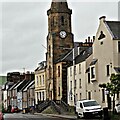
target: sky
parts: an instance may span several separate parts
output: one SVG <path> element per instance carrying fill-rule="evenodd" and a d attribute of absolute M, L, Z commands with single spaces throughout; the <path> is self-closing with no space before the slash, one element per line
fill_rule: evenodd
<path fill-rule="evenodd" d="M 46 39 L 48 32 L 48 20 L 47 11 L 50 7 L 51 3 L 52 0 L 1 0 L 0 5 L 0 59 L 0 75 L 5 75 L 9 72 L 13 72 L 17 71 L 21 72 L 28 71 L 34 72 L 34 71 L 37 67 L 39 63 L 45 60 L 46 60 L 46 45 L 47 41 Z M 69 8 L 72 9 L 72 32 L 74 35 L 74 41 L 84 41 L 88 36 L 92 36 L 91 37 L 95 35 L 97 31 L 99 23 L 99 17 L 104 16 L 106 16 L 106 20 L 111 21 L 118 21 L 118 1 L 120 0 L 103 0 L 105 1 L 99 0 L 90 0 L 92 1 L 84 0 L 75 0 L 67 0 Z"/>

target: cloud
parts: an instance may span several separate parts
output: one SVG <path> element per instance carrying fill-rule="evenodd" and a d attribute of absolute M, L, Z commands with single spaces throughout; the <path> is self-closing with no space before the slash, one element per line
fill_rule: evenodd
<path fill-rule="evenodd" d="M 48 33 L 48 21 L 47 11 L 50 7 L 51 1 L 47 2 L 38 2 L 30 0 L 29 1 L 25 0 L 22 2 L 19 0 L 15 0 L 16 2 L 9 0 L 9 2 L 3 2 L 1 8 L 1 2 L 0 5 L 0 11 L 2 7 L 2 15 L 0 18 L 2 29 L 0 33 L 0 38 L 2 35 L 2 39 L 0 41 L 2 46 L 0 51 L 2 54 L 2 59 L 0 59 L 0 63 L 2 66 L 2 72 L 0 73 L 5 73 L 9 71 L 20 70 L 24 67 L 29 70 L 33 70 L 36 68 L 37 64 L 43 60 L 45 60 L 45 56 L 46 50 L 42 45 L 46 46 L 47 42 L 46 38 Z M 73 10 L 72 19 L 72 26 L 73 30 L 72 30 L 75 37 L 75 41 L 83 40 L 89 36 L 90 35 L 95 35 L 96 33 L 99 22 L 99 17 L 102 15 L 106 15 L 107 19 L 110 20 L 117 19 L 118 15 L 117 12 L 118 8 L 117 7 L 117 3 L 113 3 L 109 2 L 105 3 L 101 2 L 83 2 L 85 1 L 79 2 L 74 2 L 71 0 L 69 0 L 68 7 Z"/>

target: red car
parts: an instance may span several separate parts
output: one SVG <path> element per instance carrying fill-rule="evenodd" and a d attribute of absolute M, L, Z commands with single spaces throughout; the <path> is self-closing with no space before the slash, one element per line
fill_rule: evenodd
<path fill-rule="evenodd" d="M 3 114 L 0 110 L 0 120 L 4 120 L 3 115 Z"/>
<path fill-rule="evenodd" d="M 11 112 L 13 113 L 17 112 L 15 113 L 19 112 L 19 110 L 17 106 L 13 107 L 12 106 Z"/>

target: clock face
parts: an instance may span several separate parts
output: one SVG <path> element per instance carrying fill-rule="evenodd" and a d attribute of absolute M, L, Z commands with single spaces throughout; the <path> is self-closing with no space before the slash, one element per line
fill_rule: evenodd
<path fill-rule="evenodd" d="M 66 33 L 65 31 L 61 31 L 60 33 L 60 37 L 63 38 L 65 38 L 67 34 Z"/>

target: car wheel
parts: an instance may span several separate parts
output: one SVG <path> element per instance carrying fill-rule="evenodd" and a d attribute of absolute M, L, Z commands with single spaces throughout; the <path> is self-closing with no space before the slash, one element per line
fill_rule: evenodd
<path fill-rule="evenodd" d="M 83 114 L 83 118 L 86 118 L 86 116 L 84 112 Z"/>
<path fill-rule="evenodd" d="M 78 120 L 80 117 L 78 112 L 77 115 Z"/>
<path fill-rule="evenodd" d="M 118 114 L 116 108 L 115 110 L 115 114 Z"/>
<path fill-rule="evenodd" d="M 101 120 L 103 116 L 102 115 L 102 114 L 99 115 L 100 117 Z"/>

